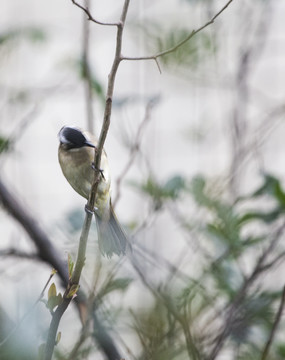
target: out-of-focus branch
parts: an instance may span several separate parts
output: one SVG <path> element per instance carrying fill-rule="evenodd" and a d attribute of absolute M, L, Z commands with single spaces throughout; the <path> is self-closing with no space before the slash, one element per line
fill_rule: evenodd
<path fill-rule="evenodd" d="M 281 236 L 284 232 L 285 228 L 285 224 L 283 222 L 273 234 L 270 242 L 259 258 L 256 262 L 255 266 L 251 274 L 244 280 L 243 284 L 240 289 L 237 293 L 234 300 L 230 304 L 229 308 L 227 309 L 223 327 L 219 334 L 216 337 L 214 341 L 214 345 L 208 360 L 215 360 L 222 348 L 225 341 L 230 334 L 235 320 L 239 313 L 238 309 L 239 310 L 249 290 L 253 283 L 267 268 L 265 265 L 266 260 L 275 248 L 279 241 Z"/>
<path fill-rule="evenodd" d="M 284 285 L 283 289 L 279 307 L 272 327 L 268 341 L 267 341 L 262 354 L 261 360 L 265 360 L 268 358 L 269 350 L 275 335 L 282 316 L 283 311 L 284 307 L 285 299 L 285 287 Z"/>
<path fill-rule="evenodd" d="M 93 116 L 94 118 L 92 103 L 93 98 L 92 93 L 91 74 L 89 58 L 90 42 L 90 24 L 84 13 L 83 24 L 83 41 L 82 58 L 82 62 L 84 83 L 86 111 L 87 119 L 87 130 L 94 134 L 94 125 Z M 90 4 L 90 0 L 85 0 L 85 8 L 89 8 Z"/>
<path fill-rule="evenodd" d="M 38 258 L 55 268 L 64 284 L 67 285 L 68 281 L 68 274 L 67 265 L 58 254 L 58 252 L 49 238 L 32 215 L 28 213 L 27 209 L 20 203 L 19 198 L 12 193 L 0 178 L 0 202 L 5 209 L 17 222 L 21 224 L 36 246 L 38 253 Z M 105 344 L 109 342 L 110 348 L 116 349 L 114 342 L 100 322 L 96 317 L 95 313 L 94 316 L 97 320 L 97 334 L 100 334 L 95 338 L 99 345 L 102 340 Z M 86 297 L 83 291 L 79 290 L 75 299 L 82 321 L 85 317 L 86 309 Z M 105 347 L 101 346 L 102 350 Z"/>
<path fill-rule="evenodd" d="M 41 260 L 41 259 L 37 253 L 30 253 L 24 252 L 14 248 L 7 248 L 9 249 L 0 250 L 0 257 L 15 257 L 32 260 Z"/>
<path fill-rule="evenodd" d="M 33 241 L 38 251 L 38 256 L 45 262 L 46 262 L 56 269 L 64 282 L 67 282 L 68 276 L 67 267 L 59 256 L 54 246 L 46 234 L 35 220 L 35 218 L 29 214 L 26 208 L 21 204 L 16 196 L 10 192 L 2 180 L 0 178 L 0 201 L 5 209 L 22 225 L 30 237 Z"/>
<path fill-rule="evenodd" d="M 134 268 L 139 276 L 142 282 L 150 291 L 154 296 L 157 299 L 161 302 L 180 324 L 183 330 L 186 345 L 188 354 L 190 359 L 197 360 L 199 359 L 199 353 L 189 327 L 188 319 L 180 314 L 169 300 L 160 290 L 155 288 L 151 283 L 145 276 L 139 266 L 139 261 L 133 257 L 132 260 L 132 264 Z"/>
<path fill-rule="evenodd" d="M 153 108 L 154 104 L 154 100 L 150 100 L 147 104 L 146 106 L 145 115 L 138 128 L 135 138 L 134 142 L 131 146 L 130 153 L 128 161 L 118 177 L 116 182 L 117 188 L 117 193 L 115 198 L 113 202 L 113 206 L 115 209 L 116 204 L 118 201 L 121 195 L 121 184 L 124 178 L 134 162 L 136 156 L 139 151 L 142 134 L 143 131 L 146 126 L 149 122 L 151 118 L 151 111 Z"/>
<path fill-rule="evenodd" d="M 271 17 L 270 14 L 270 0 L 263 6 L 266 6 L 266 10 L 261 14 L 261 18 L 255 32 L 256 36 L 262 41 L 255 39 L 254 43 L 249 43 L 247 34 L 253 31 L 247 28 L 244 34 L 240 53 L 241 53 L 234 83 L 234 87 L 236 90 L 236 97 L 231 124 L 232 158 L 230 169 L 231 178 L 229 185 L 233 198 L 237 197 L 239 192 L 239 183 L 240 173 L 239 169 L 241 164 L 246 145 L 248 116 L 247 110 L 250 94 L 248 83 L 251 73 L 251 65 L 257 66 L 256 65 L 257 60 L 266 44 L 266 39 L 269 27 Z"/>
<path fill-rule="evenodd" d="M 165 50 L 153 55 L 147 56 L 137 57 L 133 57 L 125 56 L 121 59 L 123 60 L 154 60 L 158 64 L 157 59 L 158 61 L 158 58 L 176 51 L 179 48 L 189 41 L 190 39 L 210 25 L 214 23 L 217 18 L 222 14 L 233 1 L 234 0 L 229 0 L 222 8 L 219 12 L 218 12 L 207 22 L 203 25 L 197 29 L 192 31 L 188 36 L 176 45 L 172 47 L 169 49 Z"/>

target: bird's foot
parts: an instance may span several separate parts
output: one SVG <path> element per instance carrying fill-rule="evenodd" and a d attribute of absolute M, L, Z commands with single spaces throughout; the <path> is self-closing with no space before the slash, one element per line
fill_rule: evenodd
<path fill-rule="evenodd" d="M 91 166 L 94 171 L 99 171 L 103 179 L 105 180 L 103 169 L 97 169 L 94 162 L 93 161 Z"/>
<path fill-rule="evenodd" d="M 91 210 L 88 206 L 88 204 L 86 204 L 85 207 L 85 212 L 89 214 L 93 215 L 94 211 L 95 210 Z"/>

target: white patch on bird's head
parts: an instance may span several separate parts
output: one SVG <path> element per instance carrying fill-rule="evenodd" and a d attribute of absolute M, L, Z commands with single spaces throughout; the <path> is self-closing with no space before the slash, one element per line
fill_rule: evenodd
<path fill-rule="evenodd" d="M 90 141 L 89 141 L 83 133 L 82 130 L 74 126 L 65 126 L 63 127 L 62 127 L 58 135 L 60 143 L 70 149 L 76 148 L 80 148 L 86 146 L 95 148 L 95 145 Z"/>
<path fill-rule="evenodd" d="M 66 135 L 68 131 L 68 129 L 74 129 L 80 131 L 80 129 L 79 129 L 75 126 L 63 126 L 60 130 L 58 134 L 58 136 L 60 143 L 64 144 L 68 144 L 71 142 L 67 139 Z"/>

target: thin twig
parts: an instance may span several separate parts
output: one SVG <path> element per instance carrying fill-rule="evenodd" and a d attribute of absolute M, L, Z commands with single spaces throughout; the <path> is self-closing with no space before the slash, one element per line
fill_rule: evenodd
<path fill-rule="evenodd" d="M 144 117 L 139 126 L 136 134 L 134 142 L 131 146 L 130 153 L 128 161 L 118 177 L 116 182 L 117 192 L 116 196 L 113 202 L 113 207 L 115 208 L 118 201 L 121 195 L 121 184 L 123 180 L 127 173 L 130 169 L 133 164 L 137 154 L 139 150 L 142 134 L 143 130 L 149 122 L 151 118 L 150 114 L 152 109 L 154 105 L 154 102 L 155 101 L 151 100 L 147 103 Z"/>
<path fill-rule="evenodd" d="M 187 42 L 193 37 L 200 32 L 210 25 L 214 23 L 214 22 L 226 9 L 233 1 L 234 0 L 229 0 L 223 7 L 220 11 L 215 14 L 209 21 L 197 29 L 192 31 L 187 37 L 174 46 L 166 50 L 160 52 L 154 55 L 138 57 L 135 57 L 123 56 L 122 60 L 127 60 L 131 61 L 138 60 L 154 60 L 156 63 L 160 71 L 160 68 L 157 60 L 158 58 L 176 51 L 179 48 Z"/>
<path fill-rule="evenodd" d="M 120 24 L 116 23 L 108 22 L 103 22 L 96 19 L 92 16 L 88 8 L 81 5 L 76 1 L 75 0 L 71 0 L 73 4 L 80 8 L 80 9 L 84 11 L 87 16 L 88 20 L 89 20 L 99 25 L 108 26 L 117 26 Z"/>
<path fill-rule="evenodd" d="M 282 295 L 280 303 L 272 328 L 267 342 L 264 348 L 262 355 L 261 360 L 265 360 L 267 359 L 270 348 L 271 345 L 277 330 L 279 324 L 281 319 L 284 306 L 285 298 L 285 285 L 283 288 Z"/>

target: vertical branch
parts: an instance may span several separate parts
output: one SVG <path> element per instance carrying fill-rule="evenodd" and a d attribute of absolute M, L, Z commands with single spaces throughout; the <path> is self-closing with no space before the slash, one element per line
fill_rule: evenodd
<path fill-rule="evenodd" d="M 90 41 L 90 23 L 84 12 L 83 19 L 83 38 L 82 61 L 82 67 L 84 83 L 85 98 L 85 102 L 87 122 L 87 130 L 94 134 L 94 124 L 93 120 L 94 118 L 94 114 L 92 104 L 93 97 L 92 94 L 92 78 L 90 68 L 89 54 L 90 46 L 89 47 Z M 90 0 L 85 0 L 85 8 L 90 8 Z"/>
<path fill-rule="evenodd" d="M 109 129 L 112 106 L 112 101 L 116 74 L 122 58 L 121 52 L 123 31 L 126 17 L 130 0 L 125 0 L 120 19 L 117 25 L 117 34 L 115 55 L 112 67 L 108 79 L 108 84 L 105 107 L 104 118 L 99 140 L 98 146 L 95 153 L 95 157 L 94 161 L 96 170 L 95 172 L 94 179 L 89 197 L 86 207 L 86 212 L 85 219 L 80 238 L 76 263 L 74 270 L 64 294 L 62 303 L 58 306 L 53 315 L 49 330 L 44 360 L 50 360 L 54 350 L 56 335 L 61 318 L 69 305 L 79 285 L 82 270 L 85 262 L 85 258 L 87 242 L 92 219 L 98 185 L 100 180 L 100 170 L 101 157 L 105 140 Z M 108 354 L 106 354 L 110 360 L 114 360 L 115 358 Z"/>
<path fill-rule="evenodd" d="M 230 181 L 230 191 L 234 198 L 238 196 L 239 186 L 239 170 L 241 166 L 244 152 L 245 152 L 246 140 L 248 133 L 247 129 L 248 117 L 248 113 L 247 109 L 249 104 L 250 96 L 250 89 L 248 84 L 251 74 L 251 65 L 254 63 L 256 67 L 256 61 L 261 54 L 265 46 L 271 18 L 270 5 L 270 1 L 268 1 L 262 14 L 256 29 L 254 43 L 250 43 L 248 39 L 248 35 L 252 30 L 252 25 L 244 31 L 241 54 L 235 79 L 234 84 L 236 100 L 234 107 L 231 125 L 232 157 L 230 169 L 231 178 Z"/>
<path fill-rule="evenodd" d="M 122 12 L 119 23 L 117 25 L 117 37 L 115 55 L 111 70 L 108 77 L 108 84 L 106 98 L 105 109 L 102 128 L 101 131 L 97 148 L 95 153 L 95 157 L 94 162 L 96 171 L 94 180 L 88 203 L 90 210 L 94 208 L 95 199 L 98 185 L 100 180 L 100 169 L 101 157 L 104 145 L 109 128 L 112 108 L 112 102 L 116 75 L 119 65 L 122 60 L 122 55 L 121 51 L 122 47 L 122 39 L 125 22 L 129 4 L 130 0 L 125 0 Z"/>

